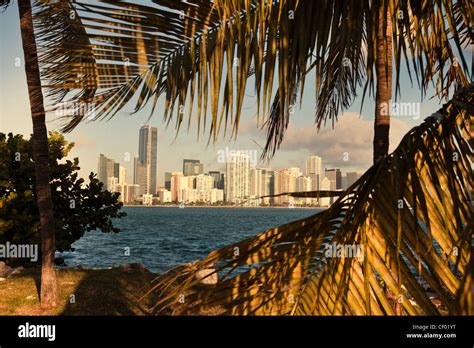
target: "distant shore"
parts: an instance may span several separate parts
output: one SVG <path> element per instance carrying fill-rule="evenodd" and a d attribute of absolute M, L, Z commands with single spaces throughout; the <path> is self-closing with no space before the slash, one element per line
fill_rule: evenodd
<path fill-rule="evenodd" d="M 236 209 L 245 208 L 256 208 L 260 209 L 263 208 L 263 209 L 267 208 L 286 209 L 325 209 L 328 207 L 303 207 L 295 206 L 292 208 L 287 207 L 283 206 L 233 206 L 229 205 L 217 206 L 204 205 L 200 206 L 192 205 L 185 205 L 184 208 L 238 208 Z M 177 205 L 127 205 L 125 204 L 122 206 L 127 207 L 147 207 L 174 208 L 179 208 L 179 206 Z"/>

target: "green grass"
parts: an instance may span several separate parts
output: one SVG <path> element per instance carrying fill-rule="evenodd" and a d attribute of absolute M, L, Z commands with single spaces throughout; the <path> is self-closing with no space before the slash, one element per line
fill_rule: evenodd
<path fill-rule="evenodd" d="M 0 315 L 149 315 L 148 311 L 154 299 L 149 297 L 141 301 L 139 300 L 151 287 L 151 281 L 157 276 L 141 267 L 133 267 L 128 271 L 121 268 L 106 269 L 102 270 L 62 269 L 57 270 L 58 281 L 60 292 L 60 300 L 59 305 L 56 309 L 49 311 L 42 311 L 39 305 L 39 293 L 40 269 L 27 269 L 20 275 L 15 275 L 0 282 Z M 70 302 L 71 295 L 75 295 L 75 303 Z"/>

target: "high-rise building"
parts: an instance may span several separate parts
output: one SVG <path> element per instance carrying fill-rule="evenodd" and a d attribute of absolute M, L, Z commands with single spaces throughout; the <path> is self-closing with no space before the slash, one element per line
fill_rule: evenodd
<path fill-rule="evenodd" d="M 272 195 L 274 190 L 274 172 L 267 168 L 251 168 L 249 177 L 250 179 L 250 197 L 262 197 Z M 262 204 L 271 204 L 274 198 L 266 197 L 256 201 L 257 205 Z"/>
<path fill-rule="evenodd" d="M 107 190 L 111 192 L 115 192 L 117 191 L 118 179 L 117 177 L 109 177 L 107 180 Z"/>
<path fill-rule="evenodd" d="M 264 185 L 262 184 L 263 178 L 263 176 L 262 169 L 258 168 L 251 168 L 249 174 L 249 180 L 250 184 L 249 191 L 250 196 L 256 197 L 260 197 L 264 195 L 262 191 Z"/>
<path fill-rule="evenodd" d="M 177 202 L 180 195 L 181 189 L 181 180 L 183 177 L 183 173 L 181 172 L 172 172 L 171 175 L 171 199 L 173 202 Z"/>
<path fill-rule="evenodd" d="M 213 177 L 214 179 L 214 188 L 219 189 L 223 189 L 224 187 L 224 183 L 223 174 L 218 171 L 209 171 L 209 175 Z"/>
<path fill-rule="evenodd" d="M 146 194 L 147 186 L 147 168 L 145 164 L 140 161 L 138 156 L 135 156 L 134 161 L 134 184 L 139 186 L 137 191 L 138 195 L 141 195 Z"/>
<path fill-rule="evenodd" d="M 125 193 L 124 202 L 127 203 L 133 203 L 135 200 L 139 195 L 139 185 L 126 185 L 124 189 Z"/>
<path fill-rule="evenodd" d="M 249 197 L 249 181 L 250 159 L 248 155 L 237 152 L 229 156 L 228 162 L 226 164 L 225 187 L 225 198 L 228 203 L 240 203 Z"/>
<path fill-rule="evenodd" d="M 332 186 L 333 187 L 331 182 L 326 176 L 321 182 L 321 190 L 331 190 Z M 324 197 L 319 199 L 319 205 L 322 206 L 326 207 L 330 205 L 331 203 L 331 198 L 333 197 Z"/>
<path fill-rule="evenodd" d="M 203 174 L 204 170 L 203 165 L 199 160 L 188 159 L 184 159 L 183 162 L 183 172 L 184 176 L 193 176 L 201 174 Z"/>
<path fill-rule="evenodd" d="M 172 173 L 170 172 L 165 172 L 164 186 L 166 190 L 171 191 L 171 177 Z"/>
<path fill-rule="evenodd" d="M 289 192 L 296 192 L 296 178 L 297 180 L 296 172 L 293 170 L 284 169 L 275 172 L 274 185 L 274 194 L 279 194 Z M 290 196 L 283 196 L 275 197 L 275 204 L 285 205 L 290 204 L 295 200 Z"/>
<path fill-rule="evenodd" d="M 104 185 L 103 189 L 106 190 L 108 189 L 108 178 L 111 177 L 119 177 L 117 176 L 116 175 L 115 168 L 117 163 L 112 159 L 108 158 L 105 155 L 101 154 L 99 155 L 98 166 L 98 177 L 99 181 L 103 183 Z"/>
<path fill-rule="evenodd" d="M 113 166 L 113 176 L 117 178 L 119 178 L 120 174 L 120 163 L 118 163 L 114 161 Z"/>
<path fill-rule="evenodd" d="M 127 181 L 126 178 L 126 168 L 122 166 L 119 166 L 118 181 L 121 186 L 125 185 Z"/>
<path fill-rule="evenodd" d="M 324 177 L 322 160 L 321 157 L 315 156 L 310 156 L 309 158 L 308 156 L 306 163 L 305 174 L 306 176 L 311 178 L 312 186 L 312 190 L 320 190 L 320 186 L 321 182 Z"/>
<path fill-rule="evenodd" d="M 307 192 L 312 190 L 312 181 L 310 177 L 306 176 L 300 176 L 296 178 L 296 192 Z M 308 204 L 312 202 L 312 198 L 297 198 L 298 202 L 305 204 Z"/>
<path fill-rule="evenodd" d="M 296 178 L 302 175 L 302 173 L 300 169 L 301 168 L 295 167 L 291 167 L 286 170 L 291 174 L 289 175 L 291 175 Z"/>
<path fill-rule="evenodd" d="M 99 155 L 98 164 L 98 180 L 103 183 L 106 184 L 108 175 L 107 174 L 107 160 L 108 160 L 106 156 L 102 154 Z"/>
<path fill-rule="evenodd" d="M 346 188 L 348 188 L 358 180 L 361 176 L 361 174 L 357 172 L 347 172 L 346 175 Z"/>
<path fill-rule="evenodd" d="M 347 183 L 347 177 L 346 175 L 342 175 L 341 180 L 341 186 L 342 190 L 346 190 L 348 188 Z"/>
<path fill-rule="evenodd" d="M 157 150 L 158 132 L 157 128 L 147 125 L 140 128 L 139 133 L 139 152 L 138 156 L 135 160 L 135 172 L 134 183 L 141 186 L 140 190 L 141 194 L 156 194 L 157 184 Z"/>
<path fill-rule="evenodd" d="M 340 169 L 335 168 L 333 169 L 325 169 L 325 175 L 330 181 L 334 181 L 336 190 L 342 189 L 342 175 Z"/>
<path fill-rule="evenodd" d="M 213 189 L 214 187 L 214 180 L 213 176 L 200 174 L 195 177 L 195 188 L 199 191 L 209 191 Z"/>
<path fill-rule="evenodd" d="M 225 173 L 221 173 L 220 185 L 220 189 L 224 190 L 225 193 Z"/>
<path fill-rule="evenodd" d="M 263 187 L 262 191 L 264 194 L 264 196 L 273 195 L 274 193 L 274 183 L 275 173 L 273 170 L 269 169 L 262 169 L 262 174 L 263 178 L 262 183 Z M 261 203 L 266 204 L 273 204 L 274 202 L 274 197 L 267 197 L 263 199 Z"/>

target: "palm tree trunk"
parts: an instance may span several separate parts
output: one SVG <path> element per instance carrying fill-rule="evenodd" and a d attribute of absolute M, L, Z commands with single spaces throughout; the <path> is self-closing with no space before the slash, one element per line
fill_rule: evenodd
<path fill-rule="evenodd" d="M 390 114 L 390 105 L 392 93 L 392 25 L 390 12 L 382 6 L 379 11 L 379 20 L 377 38 L 377 55 L 376 78 L 376 99 L 373 146 L 373 162 L 375 163 L 386 156 L 388 154 L 389 142 Z"/>
<path fill-rule="evenodd" d="M 379 12 L 377 38 L 376 97 L 373 148 L 373 162 L 374 164 L 388 155 L 389 143 L 390 115 L 392 91 L 392 24 L 390 11 L 381 5 Z M 401 315 L 401 306 L 396 297 L 392 292 L 386 289 L 387 297 L 392 300 L 390 301 L 397 315 Z"/>
<path fill-rule="evenodd" d="M 57 282 L 54 267 L 55 238 L 53 206 L 50 179 L 48 136 L 45 121 L 45 112 L 41 87 L 40 77 L 36 44 L 33 28 L 33 24 L 30 0 L 19 0 L 18 2 L 21 25 L 21 32 L 25 63 L 25 68 L 33 125 L 33 150 L 36 180 L 36 195 L 38 207 L 40 215 L 40 222 L 42 242 L 42 259 L 41 292 L 40 296 L 42 308 L 51 308 L 56 306 L 58 297 Z"/>

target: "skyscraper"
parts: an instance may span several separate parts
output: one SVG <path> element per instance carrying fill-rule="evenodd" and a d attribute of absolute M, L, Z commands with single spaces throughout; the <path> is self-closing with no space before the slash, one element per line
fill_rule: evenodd
<path fill-rule="evenodd" d="M 126 176 L 126 168 L 122 166 L 119 166 L 119 176 L 118 174 L 119 184 L 121 185 L 125 185 L 127 183 Z"/>
<path fill-rule="evenodd" d="M 140 128 L 139 133 L 139 151 L 138 158 L 135 159 L 134 172 L 135 172 L 134 183 L 140 185 L 140 194 L 156 194 L 157 184 L 157 144 L 158 132 L 157 128 L 147 125 Z"/>
<path fill-rule="evenodd" d="M 250 196 L 260 197 L 263 196 L 262 191 L 262 170 L 259 168 L 251 168 L 250 170 L 249 177 L 250 185 L 249 189 L 250 193 L 249 192 Z"/>
<path fill-rule="evenodd" d="M 296 183 L 297 175 L 296 177 L 297 172 L 293 170 L 285 169 L 275 172 L 274 185 L 274 194 L 279 194 L 287 192 L 296 192 Z M 284 195 L 286 196 L 275 197 L 275 204 L 288 204 L 294 200 L 292 197 Z"/>
<path fill-rule="evenodd" d="M 200 174 L 196 176 L 195 181 L 195 188 L 199 191 L 209 191 L 213 189 L 214 187 L 214 178 L 213 176 Z"/>
<path fill-rule="evenodd" d="M 333 169 L 325 169 L 325 175 L 330 181 L 334 182 L 336 191 L 337 190 L 340 189 L 342 189 L 342 174 L 340 170 L 340 169 L 335 168 Z"/>
<path fill-rule="evenodd" d="M 171 199 L 173 202 L 177 202 L 180 195 L 181 187 L 181 178 L 183 178 L 183 173 L 181 172 L 172 172 L 170 181 L 171 181 L 170 185 L 171 191 Z"/>
<path fill-rule="evenodd" d="M 209 171 L 209 175 L 213 177 L 214 179 L 214 188 L 218 189 L 222 189 L 224 188 L 223 175 L 221 175 L 220 171 Z"/>
<path fill-rule="evenodd" d="M 239 203 L 244 200 L 249 196 L 249 182 L 250 160 L 248 155 L 240 153 L 233 153 L 226 164 L 225 187 L 226 201 L 230 203 Z"/>
<path fill-rule="evenodd" d="M 138 189 L 137 187 L 135 194 L 140 195 L 146 194 L 147 190 L 147 169 L 145 164 L 140 161 L 138 156 L 135 156 L 134 161 L 134 185 L 138 185 Z"/>
<path fill-rule="evenodd" d="M 275 173 L 273 170 L 269 169 L 262 169 L 262 174 L 264 178 L 262 181 L 264 188 L 262 191 L 266 194 L 263 195 L 273 195 L 274 193 L 274 183 Z M 268 197 L 263 199 L 263 204 L 273 204 L 274 202 L 274 197 Z"/>
<path fill-rule="evenodd" d="M 118 178 L 116 177 L 109 177 L 107 181 L 107 190 L 111 192 L 117 192 Z"/>
<path fill-rule="evenodd" d="M 99 181 L 105 184 L 107 184 L 107 176 L 108 178 L 107 171 L 107 163 L 108 159 L 105 155 L 101 154 L 99 155 L 98 166 L 98 177 Z"/>
<path fill-rule="evenodd" d="M 346 188 L 350 187 L 353 184 L 361 177 L 361 174 L 357 172 L 347 172 L 346 175 Z"/>
<path fill-rule="evenodd" d="M 312 190 L 312 185 L 311 178 L 306 176 L 298 176 L 296 180 L 296 192 L 307 192 Z M 308 204 L 312 202 L 311 200 L 313 199 L 309 198 L 297 198 L 297 200 L 301 203 Z"/>
<path fill-rule="evenodd" d="M 204 170 L 203 165 L 199 160 L 188 159 L 184 159 L 183 162 L 183 172 L 184 176 L 192 176 L 196 175 L 203 174 Z"/>
<path fill-rule="evenodd" d="M 321 181 L 321 190 L 332 190 L 333 188 L 331 181 L 326 177 L 322 180 Z M 319 205 L 322 206 L 329 206 L 332 202 L 332 197 L 324 197 L 319 199 Z"/>
<path fill-rule="evenodd" d="M 98 166 L 98 178 L 100 182 L 104 183 L 103 189 L 105 190 L 109 189 L 108 186 L 108 178 L 113 177 L 117 177 L 118 179 L 118 172 L 116 172 L 116 167 L 120 165 L 117 163 L 112 159 L 108 158 L 105 155 L 101 154 L 99 155 Z"/>
<path fill-rule="evenodd" d="M 173 173 L 169 172 L 165 172 L 164 186 L 166 190 L 171 191 L 171 174 Z"/>
<path fill-rule="evenodd" d="M 120 174 L 120 163 L 118 163 L 114 161 L 113 166 L 113 176 L 117 178 L 119 178 Z"/>
<path fill-rule="evenodd" d="M 321 182 L 324 177 L 323 172 L 322 160 L 321 157 L 315 156 L 309 156 L 306 162 L 305 175 L 311 178 L 312 186 L 312 190 L 319 190 L 320 188 Z"/>
<path fill-rule="evenodd" d="M 274 186 L 274 173 L 272 170 L 265 168 L 251 168 L 250 171 L 250 196 L 261 197 L 271 195 L 273 194 Z M 269 196 L 258 201 L 258 203 L 263 204 L 270 204 L 272 201 Z"/>

